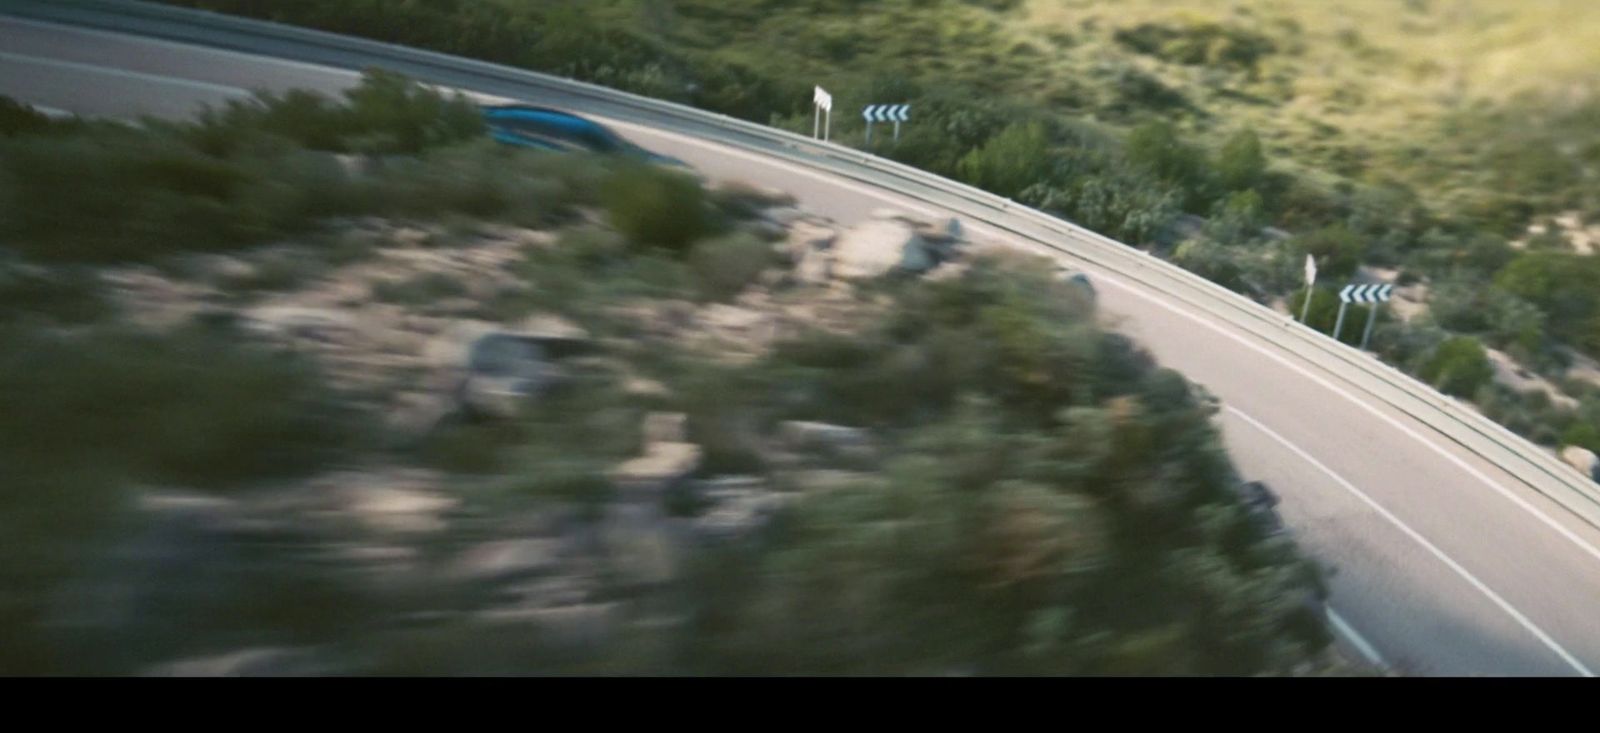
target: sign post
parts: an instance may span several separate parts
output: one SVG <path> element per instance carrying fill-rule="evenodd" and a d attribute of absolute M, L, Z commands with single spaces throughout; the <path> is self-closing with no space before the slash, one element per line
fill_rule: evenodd
<path fill-rule="evenodd" d="M 1334 333 L 1335 340 L 1337 341 L 1347 305 L 1352 302 L 1374 304 L 1369 313 L 1360 348 L 1365 350 L 1375 321 L 1377 309 L 1390 298 L 1393 286 L 1386 284 L 1371 284 L 1369 285 L 1348 285 L 1340 291 L 1341 306 Z"/>
<path fill-rule="evenodd" d="M 1314 292 L 1313 287 L 1317 272 L 1315 263 L 1313 257 L 1309 254 L 1307 254 L 1305 266 L 1305 273 L 1306 293 L 1301 317 L 1300 319 L 1303 324 L 1307 323 L 1309 310 Z"/>
<path fill-rule="evenodd" d="M 831 126 L 831 114 L 832 96 L 818 85 L 814 89 L 814 139 L 828 140 Z"/>
<path fill-rule="evenodd" d="M 870 146 L 872 126 L 874 122 L 889 121 L 894 122 L 894 139 L 897 143 L 901 122 L 909 121 L 909 105 L 867 105 L 863 110 L 863 117 L 866 122 L 866 144 Z"/>

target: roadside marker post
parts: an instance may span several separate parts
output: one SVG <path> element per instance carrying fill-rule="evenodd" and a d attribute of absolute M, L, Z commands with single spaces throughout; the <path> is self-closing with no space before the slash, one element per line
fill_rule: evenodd
<path fill-rule="evenodd" d="M 814 139 L 828 140 L 831 127 L 831 113 L 832 99 L 831 95 L 819 86 L 814 86 Z"/>
<path fill-rule="evenodd" d="M 1314 292 L 1313 289 L 1317 272 L 1315 263 L 1313 257 L 1307 253 L 1305 269 L 1306 295 L 1300 320 L 1303 324 L 1307 323 L 1308 315 Z"/>
<path fill-rule="evenodd" d="M 1351 302 L 1375 304 L 1369 312 L 1360 347 L 1364 351 L 1369 341 L 1378 308 L 1390 299 L 1393 286 L 1386 284 L 1352 285 L 1344 286 L 1340 293 L 1341 305 L 1333 335 L 1334 340 L 1338 340 L 1347 307 Z"/>

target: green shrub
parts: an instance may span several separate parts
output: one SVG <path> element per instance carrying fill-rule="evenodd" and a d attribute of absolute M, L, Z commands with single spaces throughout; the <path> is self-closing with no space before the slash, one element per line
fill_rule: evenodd
<path fill-rule="evenodd" d="M 225 334 L 197 327 L 164 336 L 106 325 L 63 336 L 37 330 L 8 329 L 3 335 L 7 344 L 0 359 L 1 445 L 13 476 L 42 478 L 74 466 L 90 466 L 125 479 L 215 489 L 310 469 L 352 443 L 354 423 L 310 365 L 296 356 L 242 343 Z"/>
<path fill-rule="evenodd" d="M 1432 357 L 1422 369 L 1421 376 L 1436 388 L 1448 394 L 1470 397 L 1493 378 L 1494 371 L 1481 344 L 1475 339 L 1463 336 L 1448 339 L 1437 347 Z"/>
<path fill-rule="evenodd" d="M 1041 181 L 1049 172 L 1050 151 L 1045 131 L 1042 125 L 1031 123 L 1011 126 L 961 159 L 958 168 L 959 175 L 965 182 L 1001 196 L 1014 197 L 1030 186 Z"/>
<path fill-rule="evenodd" d="M 712 232 L 716 225 L 705 192 L 697 182 L 683 174 L 648 165 L 628 165 L 620 168 L 604 183 L 601 198 L 612 223 L 633 245 L 660 247 L 673 252 L 683 252 L 697 240 Z"/>
<path fill-rule="evenodd" d="M 1575 421 L 1565 430 L 1561 434 L 1560 441 L 1561 445 L 1573 445 L 1582 447 L 1592 451 L 1600 452 L 1600 430 L 1590 423 L 1581 421 Z"/>
<path fill-rule="evenodd" d="M 1224 191 L 1238 191 L 1254 188 L 1259 185 L 1266 170 L 1267 162 L 1258 137 L 1253 130 L 1247 129 L 1233 135 L 1225 143 L 1218 154 L 1216 165 L 1216 175 L 1219 184 Z"/>
<path fill-rule="evenodd" d="M 775 263 L 774 250 L 770 245 L 747 233 L 737 233 L 698 242 L 690 250 L 687 264 L 694 277 L 700 296 L 706 300 L 727 301 L 736 296 L 765 269 Z"/>
<path fill-rule="evenodd" d="M 1194 21 L 1179 21 L 1168 23 L 1142 23 L 1132 27 L 1117 30 L 1113 35 L 1114 40 L 1130 49 L 1173 63 L 1189 65 L 1201 65 L 1254 71 L 1260 59 L 1277 50 L 1271 39 L 1246 29 L 1212 22 Z"/>
<path fill-rule="evenodd" d="M 1341 224 L 1320 229 L 1295 237 L 1291 242 L 1291 246 L 1298 254 L 1301 261 L 1308 253 L 1315 259 L 1320 277 L 1347 278 L 1353 275 L 1362 263 L 1366 245 L 1347 228 Z"/>
<path fill-rule="evenodd" d="M 0 137 L 36 134 L 52 130 L 56 125 L 51 118 L 29 106 L 6 96 L 0 95 Z"/>
<path fill-rule="evenodd" d="M 409 154 L 482 136 L 486 130 L 476 105 L 460 95 L 447 97 L 434 90 L 420 86 L 398 74 L 376 69 L 365 71 L 359 84 L 346 92 L 342 103 L 307 90 L 292 90 L 282 95 L 262 91 L 248 101 L 231 101 L 222 109 L 205 111 L 191 134 L 205 150 L 214 154 L 224 152 L 255 135 L 267 134 L 285 138 L 309 149 L 372 154 Z"/>

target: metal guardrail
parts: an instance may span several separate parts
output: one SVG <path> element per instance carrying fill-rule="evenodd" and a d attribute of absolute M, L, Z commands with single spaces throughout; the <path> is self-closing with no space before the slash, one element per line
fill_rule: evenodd
<path fill-rule="evenodd" d="M 1149 254 L 1060 219 L 963 184 L 857 150 L 674 103 L 544 74 L 411 48 L 263 21 L 127 0 L 0 0 L 0 12 L 21 17 L 117 31 L 276 57 L 263 41 L 300 46 L 293 59 L 352 69 L 383 64 L 426 81 L 491 93 L 481 85 L 490 82 L 557 92 L 602 108 L 626 110 L 687 133 L 719 130 L 716 142 L 743 146 L 763 154 L 878 186 L 891 179 L 897 194 L 922 201 L 1028 239 L 1053 250 L 1151 288 L 1218 317 L 1345 384 L 1422 423 L 1471 452 L 1512 474 L 1528 487 L 1560 503 L 1592 525 L 1600 528 L 1600 487 L 1561 460 L 1472 409 L 1371 356 L 1332 339 L 1262 305 Z M 1051 235 L 1081 246 L 1071 248 Z M 731 132 L 748 140 L 728 139 Z"/>

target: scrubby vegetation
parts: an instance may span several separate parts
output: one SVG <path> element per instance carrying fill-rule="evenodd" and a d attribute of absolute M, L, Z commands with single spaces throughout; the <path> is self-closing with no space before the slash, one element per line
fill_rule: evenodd
<path fill-rule="evenodd" d="M 1547 263 L 1509 247 L 1532 224 L 1566 212 L 1591 225 L 1600 217 L 1599 138 L 1592 123 L 1600 101 L 1590 73 L 1600 44 L 1593 8 L 1528 2 L 1509 11 L 1488 0 L 1447 3 L 1281 3 L 1192 0 L 1180 8 L 1152 0 L 1119 3 L 908 0 L 874 3 L 678 0 L 603 0 L 579 5 L 536 2 L 406 4 L 171 0 L 179 4 L 265 17 L 549 71 L 809 133 L 808 87 L 820 82 L 847 111 L 871 103 L 911 103 L 914 112 L 897 145 L 879 135 L 873 151 L 990 190 L 1171 258 L 1184 267 L 1264 302 L 1278 301 L 1298 289 L 1297 266 L 1309 251 L 1334 290 L 1361 265 L 1398 269 L 1404 282 L 1446 280 L 1493 293 L 1495 323 L 1441 317 L 1432 323 L 1504 348 L 1514 341 L 1518 360 L 1559 377 L 1564 346 L 1600 357 L 1583 277 L 1531 278 Z M 866 146 L 853 114 L 837 115 L 834 141 Z M 1543 331 L 1526 327 L 1536 318 L 1553 326 Z M 1184 214 L 1211 220 L 1195 228 Z M 1294 236 L 1267 236 L 1269 226 Z"/>
<path fill-rule="evenodd" d="M 896 293 L 894 310 L 866 334 L 849 337 L 818 335 L 783 344 L 746 385 L 739 405 L 777 417 L 821 418 L 868 425 L 894 437 L 879 479 L 805 498 L 772 539 L 756 548 L 706 557 L 698 614 L 683 653 L 706 672 L 756 672 L 774 667 L 812 673 L 1152 674 L 1157 673 L 1241 674 L 1288 671 L 1329 641 L 1315 614 L 1316 572 L 1293 558 L 1286 543 L 1260 536 L 1234 504 L 1235 476 L 1208 421 L 1213 409 L 1180 375 L 1156 368 L 1123 338 L 1097 330 L 1091 305 L 1071 286 L 1050 280 L 1029 258 L 981 261 L 957 281 L 908 284 Z M 1223 611 L 1222 597 L 1253 598 L 1239 614 Z M 776 403 L 760 395 L 795 395 Z"/>
<path fill-rule="evenodd" d="M 0 143 L 10 250 L 0 268 L 0 453 L 8 473 L 0 514 L 8 550 L 0 567 L 0 672 L 135 674 L 163 662 L 248 648 L 309 650 L 324 671 L 397 673 L 662 672 L 1297 673 L 1325 668 L 1328 638 L 1316 609 L 1319 575 L 1285 538 L 1265 536 L 1244 516 L 1205 396 L 1096 324 L 1092 304 L 1032 263 L 989 258 L 942 282 L 884 280 L 864 287 L 887 302 L 853 339 L 819 333 L 789 338 L 752 363 L 712 364 L 702 354 L 629 338 L 642 325 L 615 307 L 733 299 L 774 263 L 772 245 L 742 226 L 749 197 L 709 194 L 694 182 L 599 159 L 489 149 L 452 118 L 455 104 L 382 76 L 340 101 L 268 96 L 190 124 L 24 123 Z M 543 310 L 591 327 L 602 354 L 530 409 L 497 422 L 456 415 L 417 441 L 394 441 L 363 402 L 334 388 L 316 361 L 237 324 L 228 302 L 175 326 L 135 325 L 107 296 L 113 273 L 186 270 L 194 256 L 239 251 L 354 214 L 402 215 L 407 222 L 482 220 L 560 230 L 553 242 L 526 244 L 513 272 L 525 286 L 486 306 L 502 321 Z M 759 442 L 783 418 L 850 420 L 882 437 L 884 450 L 849 462 L 865 480 L 800 497 L 760 535 L 694 552 L 681 575 L 649 588 L 606 584 L 600 601 L 667 610 L 681 621 L 631 625 L 628 632 L 560 648 L 539 634 L 508 635 L 474 615 L 509 591 L 438 560 L 550 507 L 579 506 L 574 522 L 593 523 L 613 496 L 607 470 L 639 450 L 641 414 L 663 408 L 688 414 L 688 438 L 706 451 L 698 477 L 738 471 L 773 477 Z M 410 545 L 328 507 L 360 486 L 302 483 L 376 460 L 443 470 L 452 480 L 450 530 Z M 395 307 L 457 296 L 467 283 L 420 276 L 361 292 Z M 66 216 L 72 204 L 130 224 L 125 237 L 110 237 Z M 658 395 L 622 388 L 635 371 L 662 381 Z M 619 208 L 618 191 L 658 197 L 662 205 Z M 68 177 L 88 162 L 107 168 L 79 189 Z M 380 573 L 358 549 L 407 560 Z M 271 290 L 302 288 L 301 277 L 271 277 Z M 417 501 L 382 481 L 377 497 Z M 307 261 L 342 264 L 347 253 Z"/>

